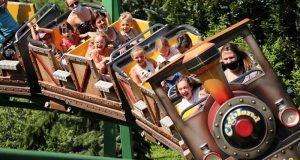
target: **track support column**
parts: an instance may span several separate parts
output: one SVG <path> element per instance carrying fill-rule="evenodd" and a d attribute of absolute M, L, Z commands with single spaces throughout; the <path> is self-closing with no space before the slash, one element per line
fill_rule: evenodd
<path fill-rule="evenodd" d="M 104 123 L 104 156 L 107 157 L 116 157 L 116 125 L 113 123 L 106 121 Z"/>
<path fill-rule="evenodd" d="M 115 124 L 114 124 L 110 122 L 104 122 L 104 152 L 105 156 L 114 157 L 116 156 L 116 141 Z M 133 158 L 133 149 L 131 133 L 131 127 L 130 127 L 126 125 L 119 125 L 120 129 L 122 148 L 122 158 L 131 159 Z M 118 20 L 120 13 L 120 0 L 103 0 L 102 3 L 105 8 L 108 12 L 110 16 L 112 22 L 114 22 Z"/>
<path fill-rule="evenodd" d="M 108 12 L 113 23 L 114 22 L 117 20 L 118 20 L 120 13 L 120 0 L 103 0 L 102 3 L 105 8 Z"/>
<path fill-rule="evenodd" d="M 122 146 L 122 158 L 129 159 L 133 159 L 133 148 L 131 132 L 131 127 L 123 125 L 119 125 L 120 127 L 121 140 Z"/>

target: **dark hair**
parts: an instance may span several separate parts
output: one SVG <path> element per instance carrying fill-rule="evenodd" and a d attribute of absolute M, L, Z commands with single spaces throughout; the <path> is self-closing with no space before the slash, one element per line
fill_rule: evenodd
<path fill-rule="evenodd" d="M 177 39 L 176 46 L 176 48 L 190 48 L 192 45 L 192 41 L 188 34 L 184 33 L 182 34 L 180 34 Z"/>
<path fill-rule="evenodd" d="M 238 47 L 238 46 L 232 43 L 227 43 L 224 45 L 223 46 L 221 50 L 221 54 L 223 51 L 231 51 L 236 54 L 238 60 L 242 62 L 243 63 L 243 67 L 244 71 L 247 71 L 251 69 L 253 65 L 253 63 L 249 55 L 245 52 L 239 48 Z M 222 58 L 222 54 L 221 55 Z"/>
<path fill-rule="evenodd" d="M 106 18 L 107 16 L 107 15 L 104 11 L 99 10 L 95 11 L 95 17 L 92 22 L 94 26 L 96 23 L 96 21 L 100 16 Z"/>
<path fill-rule="evenodd" d="M 155 45 L 156 49 L 162 49 L 164 47 L 168 46 L 169 48 L 170 45 L 168 39 L 165 37 L 163 36 L 155 40 Z"/>
<path fill-rule="evenodd" d="M 179 94 L 179 91 L 177 86 L 179 82 L 184 81 L 185 81 L 190 85 L 192 89 L 196 89 L 194 88 L 201 86 L 202 84 L 199 80 L 194 77 L 188 77 L 184 76 L 186 77 L 181 77 L 178 79 L 177 80 L 175 84 L 175 86 L 177 94 Z"/>
<path fill-rule="evenodd" d="M 72 31 L 72 33 L 74 33 L 74 29 L 73 28 L 68 22 L 66 22 L 62 23 L 59 27 L 59 33 L 62 34 L 62 30 L 63 28 L 67 28 L 67 29 Z"/>

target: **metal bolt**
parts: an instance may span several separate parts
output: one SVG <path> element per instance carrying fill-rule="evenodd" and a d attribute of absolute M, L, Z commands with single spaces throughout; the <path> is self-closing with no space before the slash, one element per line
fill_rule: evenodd
<path fill-rule="evenodd" d="M 266 111 L 266 107 L 261 108 L 264 110 L 262 111 Z"/>
<path fill-rule="evenodd" d="M 216 127 L 220 126 L 216 123 L 215 126 Z"/>
<path fill-rule="evenodd" d="M 246 157 L 250 156 L 248 155 L 250 154 L 246 153 Z"/>
<path fill-rule="evenodd" d="M 255 104 L 257 102 L 254 100 L 252 100 L 252 103 Z"/>
<path fill-rule="evenodd" d="M 276 158 L 279 156 L 276 154 L 273 156 Z"/>
<path fill-rule="evenodd" d="M 243 99 L 241 98 L 238 100 L 241 102 L 243 102 Z"/>
<path fill-rule="evenodd" d="M 274 119 L 271 117 L 268 118 L 270 122 L 271 121 Z"/>
<path fill-rule="evenodd" d="M 219 112 L 219 115 L 222 116 L 224 114 L 221 112 Z"/>
<path fill-rule="evenodd" d="M 273 129 L 270 129 L 269 132 L 272 133 L 273 131 Z"/>
<path fill-rule="evenodd" d="M 260 150 L 257 150 L 257 153 L 260 153 Z"/>
<path fill-rule="evenodd" d="M 228 103 L 228 106 L 232 106 L 232 104 L 230 103 Z"/>
<path fill-rule="evenodd" d="M 269 144 L 269 141 L 264 142 L 267 144 Z"/>
<path fill-rule="evenodd" d="M 281 153 L 284 154 L 285 154 L 285 150 L 282 150 Z"/>
<path fill-rule="evenodd" d="M 217 139 L 220 139 L 220 136 L 216 136 Z"/>
<path fill-rule="evenodd" d="M 223 146 L 224 149 L 227 149 L 227 146 Z"/>
<path fill-rule="evenodd" d="M 237 153 L 236 152 L 233 153 L 236 157 Z"/>

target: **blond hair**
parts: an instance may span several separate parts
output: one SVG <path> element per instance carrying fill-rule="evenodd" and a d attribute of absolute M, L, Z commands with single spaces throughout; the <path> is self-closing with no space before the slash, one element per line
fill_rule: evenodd
<path fill-rule="evenodd" d="M 145 55 L 145 51 L 144 48 L 140 46 L 137 46 L 133 48 L 131 52 L 131 56 L 133 59 L 133 55 L 136 53 L 138 53 L 143 52 Z"/>
<path fill-rule="evenodd" d="M 94 44 L 96 37 L 101 37 L 105 39 L 105 47 L 109 46 L 108 45 L 108 43 L 110 40 L 107 34 L 106 34 L 102 31 L 97 31 L 95 35 L 91 37 L 91 40 L 90 41 L 88 50 L 93 49 L 94 48 Z"/>
<path fill-rule="evenodd" d="M 166 37 L 163 37 L 156 39 L 155 44 L 157 50 L 159 50 L 165 47 L 170 47 L 170 45 L 167 38 Z"/>
<path fill-rule="evenodd" d="M 95 35 L 91 37 L 91 42 L 94 42 L 95 38 L 98 37 L 103 37 L 107 43 L 110 39 L 107 34 L 102 31 L 97 31 Z"/>
<path fill-rule="evenodd" d="M 125 20 L 132 22 L 133 21 L 133 17 L 131 13 L 129 12 L 124 12 L 120 15 L 119 19 L 120 21 Z"/>

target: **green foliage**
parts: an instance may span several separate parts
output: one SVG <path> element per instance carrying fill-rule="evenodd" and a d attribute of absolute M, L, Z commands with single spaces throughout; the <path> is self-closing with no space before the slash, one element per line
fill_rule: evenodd
<path fill-rule="evenodd" d="M 205 18 L 204 7 L 200 1 L 188 0 L 182 1 L 184 0 L 156 0 L 148 1 L 144 0 L 140 1 L 134 0 L 123 0 L 122 3 L 122 11 L 129 11 L 136 17 L 142 19 L 146 19 L 154 23 L 158 23 L 169 24 L 173 26 L 184 24 L 188 24 L 194 26 L 198 26 L 202 31 L 202 28 L 207 29 L 207 22 Z M 146 12 L 147 17 L 144 16 Z"/>
<path fill-rule="evenodd" d="M 18 142 L 23 138 L 23 128 L 28 124 L 24 121 L 23 121 L 26 116 L 31 116 L 31 115 L 24 112 L 23 109 L 14 109 L 1 107 L 0 112 L 1 125 L 0 130 L 0 147 L 3 148 L 22 148 L 22 143 Z"/>
<path fill-rule="evenodd" d="M 46 112 L 42 112 L 43 114 L 43 116 L 39 117 L 31 117 L 34 118 L 34 122 L 29 124 L 25 129 L 25 133 L 23 139 L 24 146 L 27 150 L 28 149 L 34 150 L 47 148 L 46 145 L 46 139 L 45 135 L 51 132 L 53 125 L 54 125 L 57 118 L 57 115 L 53 113 Z"/>
<path fill-rule="evenodd" d="M 215 22 L 210 22 L 208 26 L 209 27 L 209 31 L 207 32 L 206 33 L 206 38 L 209 37 L 210 37 L 218 33 L 227 28 L 230 24 L 228 24 L 228 19 L 226 15 L 223 16 L 222 15 L 219 19 L 218 17 L 218 22 L 214 23 Z"/>
<path fill-rule="evenodd" d="M 82 117 L 81 112 L 77 115 L 63 114 L 59 114 L 55 112 L 39 111 L 29 110 L 17 108 L 10 108 L 0 107 L 0 114 L 1 126 L 0 131 L 0 148 L 19 148 L 31 150 L 40 150 L 53 152 L 74 153 L 87 155 L 100 156 L 104 156 L 104 146 L 103 127 L 103 123 L 100 119 L 91 117 Z M 134 155 L 136 159 L 147 159 L 146 154 L 150 152 L 150 144 L 143 139 L 138 131 L 134 130 L 132 132 L 134 143 Z M 117 137 L 117 154 L 120 159 L 121 155 L 120 137 Z"/>
<path fill-rule="evenodd" d="M 103 131 L 99 128 L 101 128 L 102 123 L 95 119 L 63 114 L 58 114 L 54 112 L 37 111 L 15 108 L 6 108 L 0 107 L 0 116 L 2 128 L 0 130 L 0 147 L 5 148 L 20 148 L 34 150 L 40 150 L 60 152 L 71 153 L 76 153 L 92 155 L 99 155 L 102 149 Z"/>
<path fill-rule="evenodd" d="M 151 147 L 151 152 L 152 150 L 151 154 L 148 155 L 150 159 L 157 160 L 183 160 L 186 158 L 184 158 L 176 152 L 170 149 L 167 149 L 161 146 L 153 145 Z"/>

